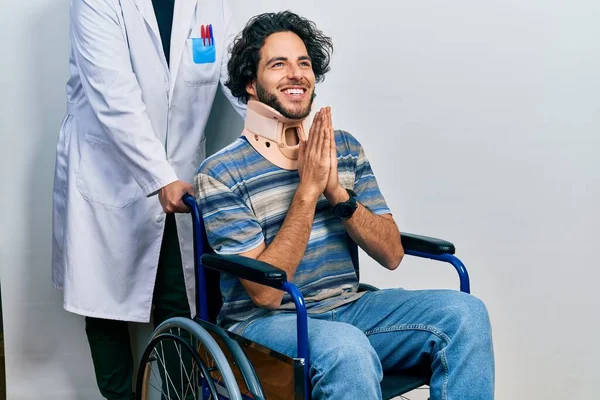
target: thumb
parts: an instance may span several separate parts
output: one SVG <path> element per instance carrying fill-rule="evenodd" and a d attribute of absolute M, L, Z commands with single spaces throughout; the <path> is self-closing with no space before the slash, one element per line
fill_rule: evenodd
<path fill-rule="evenodd" d="M 332 160 L 333 158 L 336 162 L 337 160 L 337 148 L 335 138 L 335 131 L 332 130 L 331 137 L 331 149 L 330 147 L 331 154 Z"/>
<path fill-rule="evenodd" d="M 304 158 L 304 155 L 306 151 L 307 141 L 301 139 L 299 145 L 299 152 L 298 159 L 300 160 Z"/>

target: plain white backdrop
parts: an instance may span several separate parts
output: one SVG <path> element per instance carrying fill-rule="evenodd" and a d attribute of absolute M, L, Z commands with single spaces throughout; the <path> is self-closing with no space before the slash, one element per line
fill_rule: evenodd
<path fill-rule="evenodd" d="M 558 0 L 354 1 L 233 0 L 234 15 L 240 29 L 248 18 L 260 12 L 290 9 L 314 20 L 336 45 L 331 72 L 317 90 L 317 105 L 331 105 L 336 128 L 349 130 L 362 142 L 401 230 L 440 237 L 453 241 L 470 272 L 473 292 L 487 303 L 493 324 L 497 373 L 496 399 L 600 398 L 595 382 L 600 374 L 598 344 L 600 263 L 596 257 L 600 224 L 600 3 L 594 0 Z M 99 399 L 81 317 L 63 311 L 61 293 L 53 290 L 50 279 L 51 195 L 56 137 L 65 109 L 64 86 L 68 76 L 68 0 L 31 0 L 24 2 L 3 2 L 0 8 L 0 62 L 1 211 L 1 280 L 9 399 Z M 453 268 L 434 262 L 406 258 L 399 270 L 389 273 L 362 256 L 362 280 L 383 287 L 458 287 Z M 220 96 L 209 126 L 209 148 L 214 151 L 237 137 L 242 123 Z M 134 327 L 140 349 L 147 326 Z"/>

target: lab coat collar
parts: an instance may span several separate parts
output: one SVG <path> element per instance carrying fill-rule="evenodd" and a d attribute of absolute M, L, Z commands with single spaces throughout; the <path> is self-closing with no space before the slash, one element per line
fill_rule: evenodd
<path fill-rule="evenodd" d="M 133 0 L 136 6 L 155 35 L 160 43 L 160 33 L 152 2 L 152 0 Z"/>

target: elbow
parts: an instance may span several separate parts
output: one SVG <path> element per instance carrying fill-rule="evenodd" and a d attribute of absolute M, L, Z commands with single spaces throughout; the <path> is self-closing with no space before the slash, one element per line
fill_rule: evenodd
<path fill-rule="evenodd" d="M 282 298 L 277 298 L 279 299 L 273 299 L 269 301 L 265 301 L 258 304 L 260 308 L 264 308 L 270 310 L 276 310 L 280 308 L 281 304 Z"/>
<path fill-rule="evenodd" d="M 259 307 L 271 310 L 277 310 L 281 305 L 283 294 L 282 292 L 278 293 L 264 293 L 260 295 L 252 297 L 253 302 Z"/>
<path fill-rule="evenodd" d="M 397 269 L 401 262 L 404 257 L 404 250 L 401 244 L 394 249 L 394 250 L 389 256 L 384 265 L 384 267 L 390 270 L 394 270 Z"/>
<path fill-rule="evenodd" d="M 277 302 L 272 302 L 268 303 L 261 307 L 270 310 L 278 310 L 281 304 L 281 300 Z"/>

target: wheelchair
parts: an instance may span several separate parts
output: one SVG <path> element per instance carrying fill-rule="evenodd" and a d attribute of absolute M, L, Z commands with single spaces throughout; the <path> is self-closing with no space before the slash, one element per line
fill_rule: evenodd
<path fill-rule="evenodd" d="M 182 200 L 190 209 L 193 220 L 196 287 L 195 299 L 197 316 L 193 319 L 176 317 L 166 320 L 154 330 L 141 358 L 136 381 L 136 400 L 148 400 L 229 399 L 233 400 L 252 399 L 290 399 L 299 400 L 310 399 L 311 392 L 309 375 L 310 361 L 306 307 L 301 293 L 287 278 L 284 271 L 257 260 L 235 255 L 216 255 L 210 249 L 207 242 L 199 206 L 193 196 L 186 194 Z M 219 288 L 219 276 L 221 272 L 285 291 L 290 295 L 296 307 L 298 351 L 297 357 L 289 357 L 222 328 L 215 323 L 221 304 L 221 296 Z M 449 263 L 456 269 L 460 282 L 460 290 L 469 294 L 470 286 L 468 273 L 463 263 L 455 255 L 454 244 L 443 240 L 402 232 L 401 239 L 405 254 Z M 386 374 L 381 385 L 384 400 L 396 397 L 429 383 L 431 370 L 408 371 L 401 374 Z M 358 276 L 358 247 L 350 240 L 351 256 Z M 359 291 L 379 290 L 371 285 L 360 284 Z"/>

